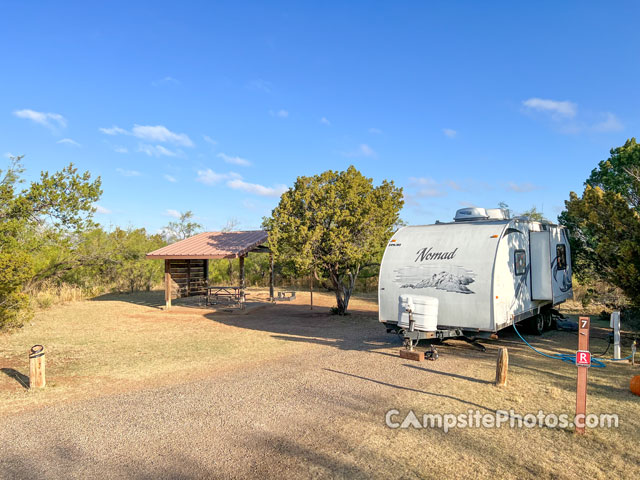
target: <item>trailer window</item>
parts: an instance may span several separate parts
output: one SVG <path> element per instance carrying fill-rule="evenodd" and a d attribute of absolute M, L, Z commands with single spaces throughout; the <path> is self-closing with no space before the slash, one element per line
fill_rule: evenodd
<path fill-rule="evenodd" d="M 567 267 L 566 250 L 566 246 L 563 244 L 558 244 L 556 248 L 556 254 L 557 269 L 560 270 L 565 270 Z"/>
<path fill-rule="evenodd" d="M 526 252 L 523 250 L 515 250 L 515 275 L 523 275 L 526 271 Z"/>

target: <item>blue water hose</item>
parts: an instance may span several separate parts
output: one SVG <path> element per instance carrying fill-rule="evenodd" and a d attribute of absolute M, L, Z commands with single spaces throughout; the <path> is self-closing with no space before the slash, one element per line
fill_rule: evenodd
<path fill-rule="evenodd" d="M 575 365 L 576 361 L 576 354 L 563 354 L 557 353 L 551 354 L 546 354 L 538 350 L 534 347 L 521 335 L 516 326 L 516 324 L 514 321 L 513 327 L 517 334 L 527 346 L 540 355 L 549 358 L 562 361 L 568 363 Z M 598 368 L 605 368 L 606 364 L 601 360 L 597 359 L 592 356 L 591 359 L 591 366 Z M 614 361 L 619 361 L 631 359 L 631 355 L 625 358 L 617 360 L 608 359 Z"/>

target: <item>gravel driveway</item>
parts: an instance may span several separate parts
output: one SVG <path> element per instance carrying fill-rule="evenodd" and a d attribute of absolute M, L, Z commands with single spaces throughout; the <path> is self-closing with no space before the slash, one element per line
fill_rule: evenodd
<path fill-rule="evenodd" d="M 489 412 L 517 400 L 515 391 L 495 389 L 491 383 L 495 365 L 495 350 L 483 354 L 463 344 L 443 348 L 438 362 L 411 363 L 398 357 L 399 340 L 386 332 L 372 317 L 356 316 L 327 326 L 321 321 L 305 318 L 262 324 L 259 319 L 245 319 L 248 329 L 270 329 L 274 334 L 293 342 L 306 342 L 305 351 L 225 372 L 196 382 L 95 398 L 6 417 L 0 420 L 0 477 L 5 478 L 280 478 L 284 477 L 361 478 L 475 477 L 479 475 L 499 475 L 505 477 L 564 476 L 541 459 L 540 450 L 527 446 L 567 441 L 567 432 L 513 431 L 459 431 L 453 432 L 392 430 L 385 426 L 384 415 L 390 408 L 465 412 L 471 408 Z M 570 456 L 594 457 L 593 446 L 579 445 Z M 610 457 L 611 453 L 604 451 L 596 456 Z M 556 455 L 553 461 L 567 461 Z"/>

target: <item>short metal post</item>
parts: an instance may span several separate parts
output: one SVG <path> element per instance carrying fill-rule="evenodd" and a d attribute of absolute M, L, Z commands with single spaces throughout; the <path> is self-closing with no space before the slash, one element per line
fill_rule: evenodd
<path fill-rule="evenodd" d="M 413 314 L 411 309 L 407 309 L 407 311 L 409 315 L 409 332 L 413 332 L 415 329 L 415 323 L 413 318 Z M 410 338 L 410 351 L 413 351 L 413 342 Z"/>
<path fill-rule="evenodd" d="M 614 332 L 614 346 L 613 359 L 617 360 L 621 359 L 620 333 L 620 312 L 616 311 L 611 313 L 611 318 L 610 325 Z"/>

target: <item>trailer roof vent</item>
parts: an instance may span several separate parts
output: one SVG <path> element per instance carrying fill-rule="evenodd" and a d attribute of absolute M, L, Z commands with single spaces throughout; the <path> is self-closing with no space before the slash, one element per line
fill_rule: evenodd
<path fill-rule="evenodd" d="M 490 220 L 506 220 L 510 218 L 509 216 L 509 212 L 507 209 L 499 208 L 493 208 L 489 209 L 486 209 L 486 212 Z"/>
<path fill-rule="evenodd" d="M 487 212 L 484 208 L 472 207 L 470 208 L 465 208 L 457 210 L 454 219 L 455 222 L 476 221 L 489 219 Z"/>

